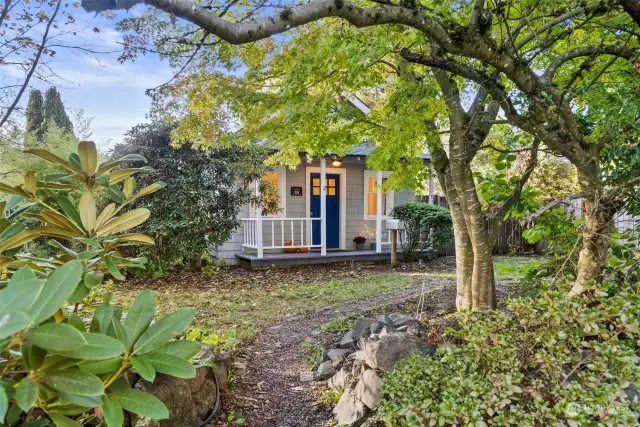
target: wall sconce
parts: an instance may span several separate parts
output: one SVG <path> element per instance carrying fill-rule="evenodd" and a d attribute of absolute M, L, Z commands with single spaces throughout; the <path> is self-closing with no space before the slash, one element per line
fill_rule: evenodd
<path fill-rule="evenodd" d="M 336 157 L 338 156 L 333 156 L 332 164 L 334 167 L 338 167 L 342 165 L 342 160 L 338 158 Z"/>

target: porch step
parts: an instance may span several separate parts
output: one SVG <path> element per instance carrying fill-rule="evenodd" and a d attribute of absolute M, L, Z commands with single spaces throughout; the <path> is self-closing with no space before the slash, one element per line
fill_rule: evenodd
<path fill-rule="evenodd" d="M 321 264 L 340 263 L 351 262 L 390 261 L 391 256 L 391 252 L 388 250 L 377 253 L 373 250 L 366 250 L 364 251 L 342 251 L 328 252 L 326 256 L 321 256 L 320 252 L 264 254 L 264 258 L 259 258 L 254 254 L 248 254 L 242 253 L 236 255 L 243 267 L 248 268 L 276 266 L 289 266 L 300 265 Z M 402 253 L 398 251 L 398 259 L 402 260 Z"/>

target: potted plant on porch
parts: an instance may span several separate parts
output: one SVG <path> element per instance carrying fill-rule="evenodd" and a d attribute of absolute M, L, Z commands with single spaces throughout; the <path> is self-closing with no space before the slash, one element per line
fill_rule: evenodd
<path fill-rule="evenodd" d="M 358 235 L 353 240 L 354 243 L 356 243 L 356 247 L 358 251 L 364 250 L 364 245 L 367 239 L 366 238 L 366 237 Z"/>

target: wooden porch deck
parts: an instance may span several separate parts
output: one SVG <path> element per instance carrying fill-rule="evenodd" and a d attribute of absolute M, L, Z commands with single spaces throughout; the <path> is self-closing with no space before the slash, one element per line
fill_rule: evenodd
<path fill-rule="evenodd" d="M 277 266 L 286 266 L 301 265 L 320 264 L 341 263 L 355 261 L 390 261 L 391 257 L 391 251 L 387 248 L 383 248 L 381 253 L 378 253 L 374 250 L 350 251 L 328 251 L 326 256 L 321 256 L 320 251 L 310 251 L 306 253 L 265 253 L 263 258 L 258 258 L 257 254 L 247 254 L 247 253 L 235 254 L 240 261 L 240 265 L 246 268 Z M 398 259 L 402 260 L 402 253 L 398 250 Z"/>

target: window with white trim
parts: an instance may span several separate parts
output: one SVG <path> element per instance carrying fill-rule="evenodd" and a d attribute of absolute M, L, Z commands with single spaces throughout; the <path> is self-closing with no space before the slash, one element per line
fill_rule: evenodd
<path fill-rule="evenodd" d="M 262 177 L 262 181 L 270 182 L 272 184 L 278 189 L 279 201 L 279 210 L 275 212 L 271 212 L 264 215 L 267 217 L 286 217 L 286 167 L 279 167 L 272 172 Z"/>
<path fill-rule="evenodd" d="M 365 170 L 364 177 L 364 220 L 375 220 L 377 215 L 377 187 L 378 189 L 377 175 L 376 171 L 369 170 Z M 382 218 L 389 218 L 394 205 L 394 192 L 392 191 L 382 193 Z M 388 171 L 382 172 L 382 186 L 391 174 L 392 173 Z"/>

